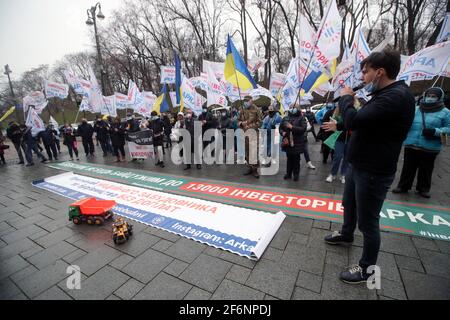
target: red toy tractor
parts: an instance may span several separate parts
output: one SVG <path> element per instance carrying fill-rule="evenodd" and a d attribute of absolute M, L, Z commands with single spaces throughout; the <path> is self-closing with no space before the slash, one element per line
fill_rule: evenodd
<path fill-rule="evenodd" d="M 104 224 L 105 220 L 111 219 L 113 215 L 112 209 L 118 204 L 114 201 L 100 200 L 93 198 L 88 198 L 79 201 L 70 205 L 69 210 L 69 221 L 73 221 L 74 224 L 81 225 L 84 221 L 89 225 L 96 225 L 100 226 Z"/>

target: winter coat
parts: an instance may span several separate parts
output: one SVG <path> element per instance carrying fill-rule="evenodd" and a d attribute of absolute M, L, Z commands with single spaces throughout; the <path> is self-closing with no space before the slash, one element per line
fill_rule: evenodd
<path fill-rule="evenodd" d="M 56 139 L 52 130 L 48 128 L 44 131 L 41 131 L 38 135 L 38 139 L 42 139 L 41 140 L 44 145 L 45 146 L 49 146 L 53 145 L 56 141 Z"/>
<path fill-rule="evenodd" d="M 291 144 L 285 148 L 283 145 L 282 149 L 289 155 L 302 154 L 305 150 L 305 146 L 307 142 L 306 132 L 307 128 L 306 118 L 299 114 L 300 115 L 294 116 L 290 115 L 284 118 L 280 126 L 280 131 L 282 138 L 287 137 Z M 288 129 L 286 126 L 289 122 L 293 127 L 292 129 Z M 293 139 L 293 147 L 292 144 L 292 137 Z"/>
<path fill-rule="evenodd" d="M 423 123 L 422 112 L 420 108 L 417 108 L 412 126 L 409 132 L 406 140 L 404 144 L 407 147 L 418 149 L 429 152 L 438 153 L 442 150 L 442 144 L 441 135 L 444 134 L 450 135 L 450 111 L 445 108 L 439 111 L 430 113 L 424 113 L 425 119 L 425 124 L 427 129 L 436 129 L 435 139 L 426 139 L 422 133 L 424 128 Z"/>
<path fill-rule="evenodd" d="M 62 132 L 63 132 L 64 144 L 65 145 L 73 145 L 76 140 L 76 137 L 74 131 L 72 127 L 68 127 L 70 128 L 64 128 Z"/>
<path fill-rule="evenodd" d="M 111 125 L 110 132 L 111 142 L 113 146 L 124 146 L 125 144 L 125 130 L 126 132 L 124 125 L 120 123 L 114 123 Z"/>
<path fill-rule="evenodd" d="M 405 141 L 414 119 L 415 107 L 415 99 L 409 88 L 404 81 L 398 81 L 374 93 L 371 100 L 366 103 L 358 112 L 354 106 L 354 97 L 350 95 L 342 96 L 339 102 L 339 105 L 344 122 L 345 128 L 352 131 L 352 135 L 349 143 L 347 155 L 349 161 L 354 168 L 374 174 L 387 175 L 394 175 L 397 170 L 397 165 L 404 140 Z"/>
<path fill-rule="evenodd" d="M 262 117 L 262 113 L 260 109 L 254 105 L 247 109 L 244 109 L 240 112 L 238 120 L 240 122 L 247 122 L 247 128 L 244 130 L 252 129 L 257 130 L 262 127 L 261 126 Z"/>
<path fill-rule="evenodd" d="M 153 145 L 156 146 L 161 146 L 163 145 L 164 137 L 164 122 L 159 117 L 157 120 L 153 120 L 149 122 L 148 127 L 150 129 L 153 131 Z"/>
<path fill-rule="evenodd" d="M 7 137 L 15 144 L 17 144 L 21 142 L 23 135 L 23 130 L 17 125 L 12 125 L 14 126 L 10 126 L 7 130 Z"/>
<path fill-rule="evenodd" d="M 78 136 L 82 137 L 82 139 L 91 139 L 94 133 L 94 129 L 91 124 L 87 123 L 82 123 L 78 128 L 77 132 Z"/>
<path fill-rule="evenodd" d="M 108 123 L 102 120 L 95 122 L 95 126 L 94 130 L 96 133 L 98 141 L 105 142 L 108 140 L 109 131 L 109 127 Z"/>

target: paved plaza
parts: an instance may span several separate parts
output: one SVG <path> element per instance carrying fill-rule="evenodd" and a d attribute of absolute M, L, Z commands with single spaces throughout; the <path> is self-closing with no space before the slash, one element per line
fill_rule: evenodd
<path fill-rule="evenodd" d="M 0 168 L 0 299 L 59 299 L 96 299 L 207 300 L 251 300 L 356 299 L 373 300 L 396 299 L 450 299 L 450 242 L 425 239 L 393 233 L 382 232 L 382 245 L 378 263 L 382 272 L 381 290 L 370 290 L 364 285 L 352 286 L 342 283 L 338 277 L 343 268 L 358 262 L 362 249 L 362 235 L 357 231 L 355 243 L 350 247 L 335 247 L 324 244 L 323 239 L 330 231 L 340 230 L 340 224 L 288 216 L 261 258 L 258 262 L 134 222 L 135 233 L 132 239 L 122 246 L 114 246 L 109 223 L 103 227 L 77 226 L 68 221 L 67 213 L 70 200 L 31 186 L 33 181 L 62 173 L 41 163 L 29 168 L 17 165 L 15 150 L 7 150 L 8 165 Z M 82 154 L 80 163 L 92 163 L 112 165 L 133 169 L 222 181 L 228 181 L 287 189 L 291 192 L 310 191 L 341 195 L 344 187 L 338 181 L 328 185 L 325 180 L 331 168 L 331 164 L 323 165 L 320 160 L 320 145 L 310 138 L 310 153 L 318 170 L 308 170 L 302 157 L 301 177 L 299 183 L 283 181 L 285 161 L 283 157 L 281 172 L 276 176 L 257 179 L 241 175 L 246 169 L 241 166 L 203 166 L 203 170 L 184 171 L 170 162 L 166 153 L 166 169 L 156 168 L 151 162 L 114 164 L 114 157 L 102 158 L 99 151 L 95 159 L 86 159 Z M 387 199 L 450 207 L 450 152 L 447 146 L 438 158 L 433 179 L 432 198 L 427 201 L 412 193 L 400 196 L 389 193 Z M 81 290 L 68 290 L 66 268 L 71 265 L 79 266 L 82 274 Z M 63 146 L 63 153 L 59 161 L 68 161 L 67 149 Z"/>

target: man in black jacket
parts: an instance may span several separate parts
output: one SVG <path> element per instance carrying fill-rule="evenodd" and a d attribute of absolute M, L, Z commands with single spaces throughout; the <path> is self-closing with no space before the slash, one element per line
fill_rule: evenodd
<path fill-rule="evenodd" d="M 82 139 L 83 146 L 85 151 L 86 157 L 89 157 L 89 155 L 93 157 L 94 155 L 95 149 L 93 139 L 94 129 L 92 125 L 88 123 L 86 119 L 82 119 L 82 123 L 78 128 L 77 132 L 78 134 Z"/>
<path fill-rule="evenodd" d="M 19 157 L 20 162 L 17 164 L 24 164 L 24 158 L 22 153 L 22 149 L 26 154 L 26 146 L 24 141 L 23 138 L 24 131 L 26 130 L 26 126 L 21 128 L 16 122 L 10 122 L 7 131 L 7 137 L 11 140 L 14 145 Z"/>
<path fill-rule="evenodd" d="M 56 138 L 53 131 L 49 125 L 46 129 L 47 130 L 41 131 L 38 135 L 38 139 L 40 139 L 44 145 L 44 146 L 50 161 L 54 160 L 52 159 L 58 160 L 58 156 L 56 144 Z"/>
<path fill-rule="evenodd" d="M 358 265 L 346 269 L 339 277 L 346 283 L 353 284 L 366 282 L 371 275 L 372 267 L 376 265 L 381 241 L 379 224 L 380 214 L 386 195 L 394 180 L 398 161 L 402 146 L 412 125 L 415 112 L 415 103 L 414 96 L 403 81 L 396 81 L 401 65 L 399 53 L 386 50 L 382 52 L 375 52 L 362 62 L 361 67 L 367 90 L 373 98 L 358 111 L 354 106 L 354 99 L 355 93 L 349 88 L 343 89 L 339 104 L 346 129 L 353 132 L 349 143 L 347 156 L 352 168 L 348 171 L 343 199 L 344 213 L 344 224 L 341 231 L 333 233 L 325 238 L 326 243 L 334 245 L 343 244 L 351 244 L 354 239 L 354 234 L 357 224 L 364 237 L 362 257 Z"/>

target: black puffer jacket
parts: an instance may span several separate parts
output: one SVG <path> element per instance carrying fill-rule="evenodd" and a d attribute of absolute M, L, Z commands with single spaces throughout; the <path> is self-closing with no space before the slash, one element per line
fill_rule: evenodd
<path fill-rule="evenodd" d="M 293 147 L 291 143 L 291 145 L 287 147 L 283 147 L 283 151 L 284 151 L 288 154 L 300 154 L 304 152 L 306 143 L 307 143 L 307 138 L 305 134 L 307 129 L 307 125 L 306 120 L 301 114 L 295 115 L 297 116 L 290 115 L 284 118 L 280 126 L 280 132 L 282 136 L 287 137 L 291 140 L 293 137 Z M 289 122 L 293 127 L 291 130 L 286 127 Z"/>
<path fill-rule="evenodd" d="M 16 144 L 21 142 L 23 136 L 23 132 L 24 132 L 18 125 L 14 124 L 7 129 L 7 136 L 12 142 Z"/>

